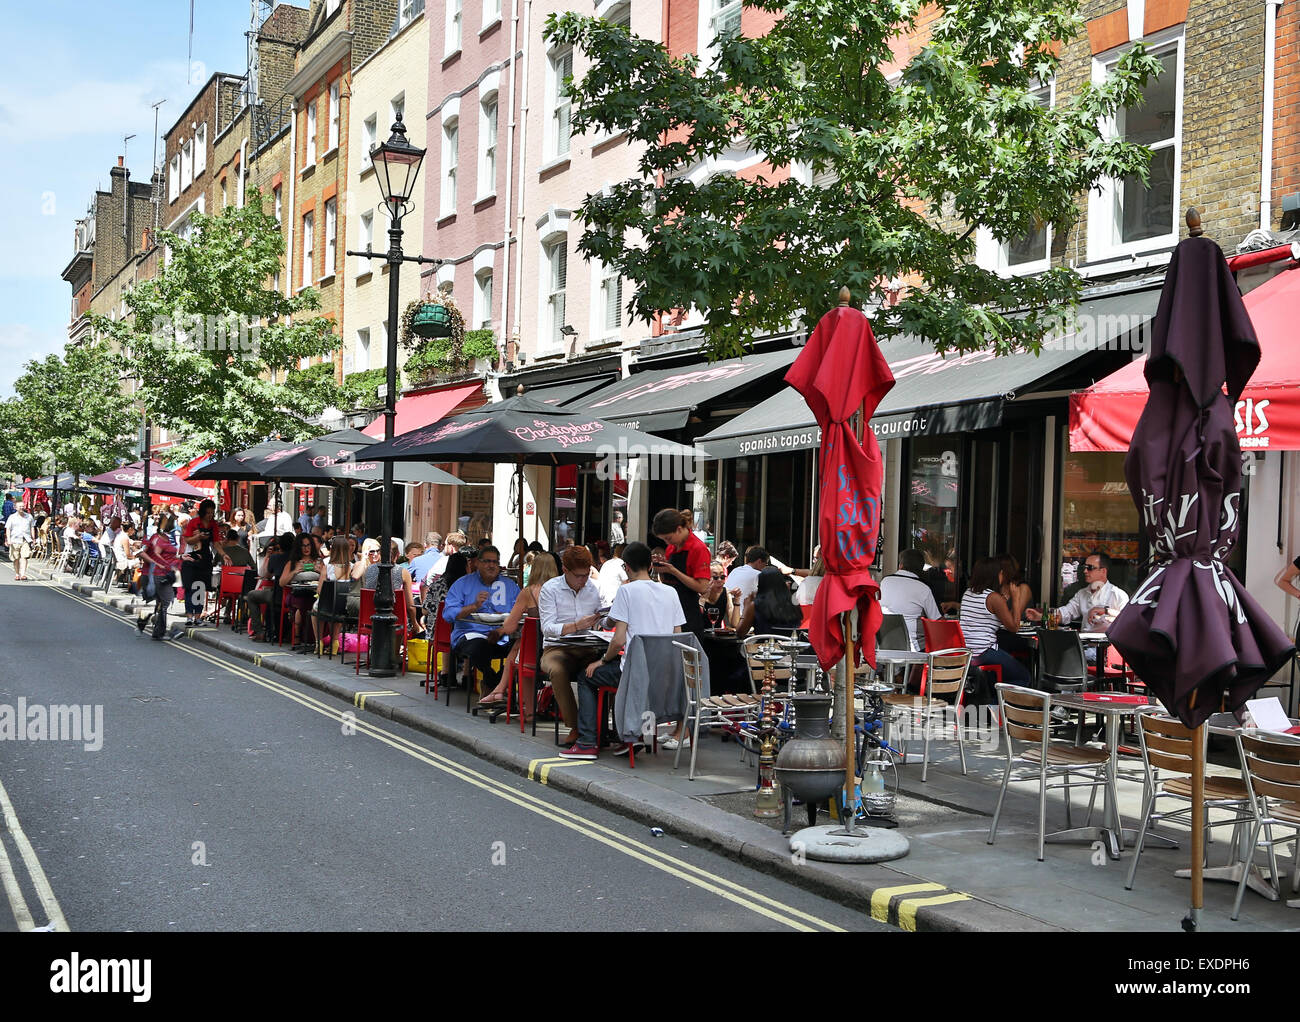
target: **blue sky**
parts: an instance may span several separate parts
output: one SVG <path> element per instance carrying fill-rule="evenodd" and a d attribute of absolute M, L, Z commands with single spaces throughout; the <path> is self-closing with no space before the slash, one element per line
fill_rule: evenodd
<path fill-rule="evenodd" d="M 153 149 L 154 101 L 165 99 L 159 115 L 159 132 L 175 122 L 192 96 L 214 71 L 243 74 L 246 67 L 244 36 L 250 11 L 248 0 L 196 0 L 192 65 L 187 65 L 190 0 L 71 0 L 57 3 L 6 5 L 7 37 L 17 41 L 0 70 L 0 216 L 0 397 L 12 395 L 12 385 L 27 360 L 63 348 L 72 293 L 59 274 L 73 255 L 73 222 L 83 215 L 96 189 L 109 187 L 109 171 L 123 151 L 123 135 L 135 134 L 125 150 L 132 180 L 148 180 Z"/>

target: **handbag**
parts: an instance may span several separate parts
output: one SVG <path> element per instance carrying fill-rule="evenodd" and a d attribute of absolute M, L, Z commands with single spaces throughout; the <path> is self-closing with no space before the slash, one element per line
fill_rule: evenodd
<path fill-rule="evenodd" d="M 430 642 L 424 639 L 412 638 L 407 640 L 407 646 L 408 662 L 411 669 L 424 670 L 428 665 Z"/>

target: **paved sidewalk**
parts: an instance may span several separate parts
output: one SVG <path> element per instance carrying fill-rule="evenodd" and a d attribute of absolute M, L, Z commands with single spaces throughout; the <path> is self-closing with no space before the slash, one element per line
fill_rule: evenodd
<path fill-rule="evenodd" d="M 881 919 L 920 930 L 1177 930 L 1188 906 L 1189 884 L 1172 873 L 1187 865 L 1187 830 L 1170 830 L 1182 846 L 1177 851 L 1150 846 L 1143 855 L 1134 891 L 1123 890 L 1133 850 L 1112 861 L 1098 844 L 1048 844 L 1044 862 L 1036 861 L 1037 787 L 1033 780 L 1011 784 L 994 847 L 986 842 L 1005 762 L 1004 751 L 967 746 L 968 776 L 961 776 L 955 742 L 932 742 L 928 782 L 920 782 L 919 747 L 899 771 L 901 832 L 912 842 L 909 855 L 892 863 L 854 866 L 795 861 L 778 829 L 751 817 L 755 770 L 736 746 L 713 737 L 701 743 L 696 781 L 687 780 L 686 750 L 676 771 L 671 753 L 637 756 L 635 769 L 606 751 L 595 764 L 557 761 L 553 724 L 539 723 L 537 737 L 520 733 L 517 717 L 492 723 L 466 712 L 464 690 L 453 690 L 450 707 L 424 690 L 422 674 L 375 681 L 338 662 L 259 644 L 224 627 L 192 629 L 188 638 L 341 698 L 368 713 L 408 726 L 512 770 L 698 844 L 721 849 L 748 864 L 849 904 L 856 902 Z M 1300 913 L 1248 891 L 1237 923 L 1228 918 L 1236 885 L 1207 882 L 1202 931 L 1287 930 L 1300 926 Z M 131 615 L 142 605 L 126 595 L 94 593 L 61 577 L 54 582 Z M 1135 827 L 1140 814 L 1141 782 L 1119 781 L 1121 815 Z M 1049 795 L 1048 830 L 1065 827 L 1061 793 Z M 1229 860 L 1227 829 L 1218 832 L 1209 850 L 1212 865 Z M 1087 799 L 1076 796 L 1075 826 L 1083 822 Z M 796 828 L 804 813 L 796 806 Z"/>

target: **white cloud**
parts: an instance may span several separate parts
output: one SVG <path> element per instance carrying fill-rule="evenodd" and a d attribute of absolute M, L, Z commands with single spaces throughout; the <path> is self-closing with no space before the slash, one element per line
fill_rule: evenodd
<path fill-rule="evenodd" d="M 0 323 L 0 398 L 12 396 L 14 381 L 22 374 L 24 364 L 32 359 L 40 359 L 51 353 L 62 353 L 67 337 L 66 332 L 40 330 L 23 323 Z"/>

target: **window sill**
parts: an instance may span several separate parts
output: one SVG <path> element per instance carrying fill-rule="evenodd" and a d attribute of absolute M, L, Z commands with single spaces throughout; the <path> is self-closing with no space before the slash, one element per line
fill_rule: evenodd
<path fill-rule="evenodd" d="M 565 352 L 561 349 L 559 350 L 538 353 L 534 355 L 533 360 L 536 363 L 559 361 L 563 360 L 565 356 Z"/>
<path fill-rule="evenodd" d="M 373 162 L 368 160 L 363 166 L 360 172 L 359 177 L 360 180 L 364 180 L 368 174 L 374 174 L 374 167 Z"/>
<path fill-rule="evenodd" d="M 615 148 L 620 144 L 626 143 L 628 136 L 628 132 L 625 129 L 611 136 L 597 140 L 592 140 L 591 145 L 591 157 L 599 156 Z"/>
<path fill-rule="evenodd" d="M 318 279 L 315 286 L 322 287 L 333 283 L 335 279 L 335 274 L 331 273 Z"/>
<path fill-rule="evenodd" d="M 373 270 L 368 269 L 357 274 L 354 279 L 355 284 L 359 285 L 369 281 L 373 275 Z"/>
<path fill-rule="evenodd" d="M 338 146 L 336 145 L 324 153 L 320 158 L 320 162 L 324 163 L 338 157 Z"/>
<path fill-rule="evenodd" d="M 456 212 L 453 211 L 442 214 L 436 223 L 436 228 L 440 229 L 455 222 L 457 216 Z"/>
<path fill-rule="evenodd" d="M 461 50 L 459 47 L 452 51 L 445 53 L 442 58 L 442 66 L 444 69 L 450 64 L 456 60 L 461 56 Z"/>
<path fill-rule="evenodd" d="M 602 339 L 589 342 L 584 349 L 587 352 L 600 351 L 615 348 L 621 345 L 622 341 L 617 335 L 606 337 Z"/>
<path fill-rule="evenodd" d="M 300 172 L 300 178 L 305 179 L 315 171 L 316 164 L 314 161 L 305 165 Z"/>
<path fill-rule="evenodd" d="M 568 169 L 571 161 L 571 156 L 567 154 L 564 156 L 553 158 L 541 166 L 538 171 L 539 180 L 545 180 L 549 177 L 562 171 Z"/>
<path fill-rule="evenodd" d="M 474 200 L 473 207 L 476 213 L 488 208 L 495 203 L 497 197 L 495 192 L 482 196 L 478 197 Z"/>
<path fill-rule="evenodd" d="M 479 34 L 480 40 L 484 39 L 487 35 L 500 28 L 503 22 L 501 15 L 497 15 L 492 21 L 487 23 L 480 29 Z"/>
<path fill-rule="evenodd" d="M 1074 265 L 1074 269 L 1084 278 L 1093 278 L 1163 266 L 1167 265 L 1172 255 L 1173 246 L 1165 249 L 1159 248 L 1138 253 L 1126 253 L 1109 255 L 1103 254 L 1082 263 Z"/>

